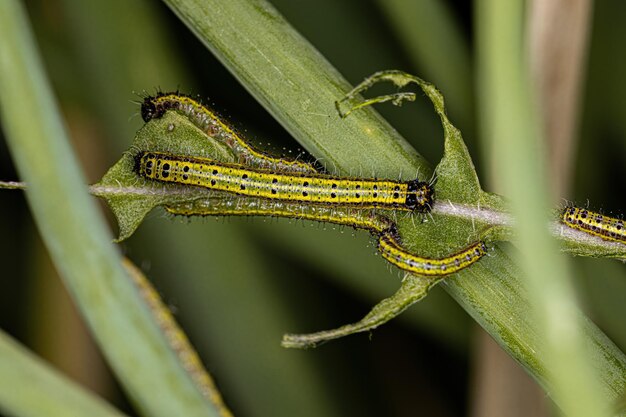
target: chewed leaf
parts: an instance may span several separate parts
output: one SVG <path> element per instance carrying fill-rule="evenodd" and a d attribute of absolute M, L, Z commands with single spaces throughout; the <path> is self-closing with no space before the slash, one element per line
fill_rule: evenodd
<path fill-rule="evenodd" d="M 396 317 L 413 304 L 419 301 L 425 297 L 430 289 L 441 280 L 441 277 L 429 278 L 406 275 L 401 287 L 394 295 L 381 301 L 361 320 L 355 323 L 342 326 L 335 329 L 308 334 L 287 334 L 283 336 L 282 345 L 288 348 L 311 348 L 333 339 L 361 332 L 370 331 Z"/>
<path fill-rule="evenodd" d="M 400 92 L 376 97 L 352 104 L 358 94 L 368 89 L 375 84 L 384 81 L 393 82 L 398 88 L 403 88 L 410 84 L 417 84 L 432 102 L 435 111 L 440 118 L 444 132 L 444 156 L 436 168 L 438 197 L 442 199 L 452 199 L 455 203 L 466 204 L 477 204 L 481 201 L 483 193 L 472 161 L 460 131 L 449 121 L 446 114 L 444 97 L 435 86 L 413 75 L 400 71 L 391 70 L 376 73 L 369 77 L 350 92 L 341 101 L 337 102 L 337 108 L 341 116 L 345 117 L 355 110 L 366 106 L 389 101 L 396 105 L 400 104 L 404 101 L 414 101 L 417 94 L 410 92 Z M 344 102 L 350 102 L 353 106 L 345 112 L 340 105 Z"/>
<path fill-rule="evenodd" d="M 406 100 L 411 101 L 415 100 L 415 93 L 402 92 L 376 97 L 358 102 L 356 95 L 380 81 L 389 81 L 401 88 L 413 83 L 417 84 L 431 101 L 441 121 L 444 132 L 444 154 L 436 169 L 437 180 L 435 193 L 436 201 L 430 226 L 422 224 L 418 229 L 405 220 L 398 220 L 398 226 L 408 249 L 422 253 L 428 253 L 429 248 L 436 248 L 444 242 L 449 245 L 455 237 L 483 240 L 510 240 L 513 235 L 513 220 L 507 213 L 508 209 L 507 204 L 503 197 L 482 190 L 471 158 L 460 132 L 449 120 L 446 115 L 443 96 L 433 85 L 415 76 L 399 71 L 385 71 L 374 74 L 359 85 L 337 104 L 338 111 L 344 117 L 356 109 L 374 104 L 389 101 L 397 105 Z M 593 225 L 587 227 L 586 233 L 567 226 L 562 219 L 551 224 L 552 233 L 564 242 L 563 250 L 579 255 L 625 259 L 626 246 L 624 240 L 607 239 L 606 234 L 593 231 Z M 623 225 L 622 220 L 614 219 L 615 226 L 613 232 L 620 236 Z M 353 105 L 346 111 L 342 110 L 340 104 L 345 101 Z"/>
<path fill-rule="evenodd" d="M 446 114 L 444 96 L 431 84 L 420 78 L 404 72 L 391 70 L 375 73 L 357 86 L 336 104 L 341 117 L 345 117 L 357 109 L 374 104 L 390 101 L 397 106 L 404 101 L 415 101 L 416 93 L 403 91 L 377 97 L 363 99 L 358 95 L 379 82 L 391 82 L 401 89 L 411 84 L 416 84 L 430 100 L 442 124 L 444 135 L 444 154 L 436 169 L 435 204 L 432 215 L 421 220 L 421 224 L 416 228 L 417 219 L 413 218 L 398 219 L 398 228 L 408 248 L 415 252 L 436 256 L 465 246 L 470 242 L 484 239 L 493 225 L 489 221 L 478 216 L 474 219 L 470 219 L 467 211 L 478 212 L 482 209 L 502 209 L 505 205 L 502 198 L 482 191 L 474 166 L 460 131 L 451 123 Z M 458 216 L 456 208 L 461 208 L 464 213 Z"/>
<path fill-rule="evenodd" d="M 186 188 L 146 181 L 135 173 L 135 155 L 142 150 L 164 151 L 184 155 L 197 155 L 231 163 L 235 157 L 226 146 L 208 136 L 194 125 L 185 117 L 173 112 L 167 112 L 162 118 L 151 120 L 138 131 L 131 147 L 92 189 L 93 193 L 105 199 L 116 217 L 120 230 L 118 240 L 123 240 L 129 237 L 141 223 L 146 215 L 156 206 L 178 204 L 191 201 L 203 197 L 208 197 L 214 194 L 206 190 Z"/>
<path fill-rule="evenodd" d="M 398 315 L 411 305 L 425 297 L 430 289 L 447 275 L 461 271 L 483 258 L 489 249 L 485 241 L 509 237 L 511 223 L 494 221 L 505 205 L 502 198 L 482 191 L 475 169 L 460 132 L 446 117 L 443 97 L 433 85 L 407 74 L 394 71 L 375 74 L 346 96 L 343 101 L 353 101 L 357 93 L 381 80 L 391 81 L 401 87 L 415 82 L 431 101 L 442 123 L 444 134 L 444 155 L 436 168 L 437 180 L 434 201 L 432 184 L 422 181 L 402 182 L 382 181 L 368 194 L 369 187 L 358 178 L 339 179 L 331 176 L 326 177 L 304 162 L 284 160 L 257 152 L 239 135 L 207 109 L 187 96 L 164 95 L 146 100 L 169 100 L 157 117 L 151 117 L 137 134 L 132 146 L 91 191 L 105 198 L 118 220 L 120 230 L 119 241 L 129 237 L 153 208 L 163 206 L 170 214 L 190 216 L 273 216 L 306 219 L 348 225 L 369 231 L 378 238 L 378 248 L 385 259 L 406 273 L 401 288 L 392 296 L 380 302 L 361 321 L 332 330 L 303 335 L 286 335 L 282 341 L 285 347 L 311 347 L 331 339 L 373 329 Z M 389 188 L 388 195 L 400 195 L 400 189 L 421 190 L 422 210 L 404 210 L 396 205 L 382 216 L 379 207 L 354 207 L 335 205 L 339 181 L 347 183 L 343 197 L 352 198 L 350 185 L 359 190 L 355 195 L 359 202 L 385 195 L 383 191 Z M 344 113 L 378 102 L 391 101 L 396 104 L 416 98 L 414 93 L 402 92 L 363 101 Z M 313 198 L 314 192 L 319 204 L 308 204 L 306 198 Z M 284 195 L 283 199 L 271 199 L 278 194 Z"/>

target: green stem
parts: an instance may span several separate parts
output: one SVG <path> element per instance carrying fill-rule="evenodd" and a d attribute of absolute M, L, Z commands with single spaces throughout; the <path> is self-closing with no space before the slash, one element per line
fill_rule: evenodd
<path fill-rule="evenodd" d="M 525 2 L 521 0 L 502 1 L 498 0 L 481 0 L 478 4 L 480 56 L 482 68 L 482 117 L 497 165 L 497 177 L 509 195 L 518 226 L 515 242 L 520 251 L 519 263 L 523 272 L 520 276 L 527 286 L 529 305 L 528 316 L 533 322 L 543 353 L 541 358 L 546 374 L 542 382 L 551 393 L 554 399 L 568 416 L 608 416 L 611 408 L 610 400 L 614 400 L 623 388 L 625 376 L 623 367 L 618 386 L 608 385 L 605 374 L 601 383 L 597 373 L 607 371 L 598 360 L 598 351 L 589 354 L 587 349 L 592 342 L 595 349 L 601 349 L 600 334 L 594 335 L 593 326 L 579 314 L 565 258 L 558 253 L 557 242 L 545 231 L 546 213 L 549 206 L 546 152 L 542 152 L 541 136 L 532 95 L 526 59 L 524 59 L 523 19 Z"/>

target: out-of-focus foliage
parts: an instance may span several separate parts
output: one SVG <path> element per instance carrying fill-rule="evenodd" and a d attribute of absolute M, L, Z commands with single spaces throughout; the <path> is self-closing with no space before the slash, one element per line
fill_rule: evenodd
<path fill-rule="evenodd" d="M 438 289 L 399 320 L 376 331 L 371 340 L 366 336 L 351 337 L 310 352 L 284 351 L 277 342 L 285 331 L 310 331 L 356 320 L 377 300 L 394 292 L 400 278 L 379 259 L 367 235 L 340 228 L 300 222 L 253 219 L 173 221 L 156 212 L 122 248 L 153 277 L 204 360 L 236 415 L 412 415 L 418 402 L 423 415 L 444 416 L 463 415 L 468 408 L 466 395 L 470 368 L 469 336 L 473 323 L 451 299 Z M 298 146 L 266 112 L 162 3 L 145 1 L 30 1 L 26 3 L 48 71 L 88 177 L 94 183 L 128 146 L 142 122 L 135 102 L 145 92 L 178 89 L 205 97 L 257 143 L 275 153 L 298 152 Z M 428 50 L 415 53 L 386 1 L 374 2 L 321 0 L 315 1 L 273 0 L 275 7 L 349 80 L 355 84 L 376 70 L 394 68 L 417 74 L 440 87 L 447 100 L 452 121 L 460 127 L 479 171 L 483 173 L 471 93 L 474 51 L 471 3 L 446 1 L 443 16 L 438 12 L 427 19 L 435 26 L 455 28 L 458 38 L 419 43 Z M 625 57 L 618 48 L 626 39 L 626 5 L 616 0 L 595 3 L 581 122 L 573 192 L 561 197 L 613 213 L 624 212 L 626 189 L 626 106 Z M 85 352 L 83 334 L 38 312 L 53 311 L 55 315 L 67 301 L 53 296 L 39 280 L 51 273 L 24 201 L 18 192 L 4 192 L 0 196 L 0 228 L 8 238 L 1 239 L 0 326 L 52 360 Z M 626 313 L 622 300 L 626 285 L 624 264 L 608 260 L 575 259 L 580 296 L 589 314 L 623 351 L 626 347 L 626 329 L 619 319 Z M 380 111 L 432 164 L 440 159 L 443 145 L 440 124 L 425 99 L 403 107 L 380 107 Z M 131 410 L 97 360 L 86 360 L 76 377 L 88 380 L 127 412 Z M 0 180 L 16 179 L 4 142 L 0 141 Z M 462 64 L 448 65 L 440 80 L 436 64 L 451 51 L 459 52 Z M 168 256 L 173 245 L 188 248 L 181 257 Z M 462 87 L 447 83 L 449 79 L 466 80 Z M 59 347 L 58 340 L 67 330 L 66 345 Z"/>

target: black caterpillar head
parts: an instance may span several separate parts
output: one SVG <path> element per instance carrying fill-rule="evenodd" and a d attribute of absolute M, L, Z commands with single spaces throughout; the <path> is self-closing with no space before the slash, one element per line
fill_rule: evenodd
<path fill-rule="evenodd" d="M 431 184 L 417 180 L 409 182 L 407 189 L 406 205 L 409 209 L 423 213 L 427 213 L 431 210 L 434 199 L 434 190 Z"/>

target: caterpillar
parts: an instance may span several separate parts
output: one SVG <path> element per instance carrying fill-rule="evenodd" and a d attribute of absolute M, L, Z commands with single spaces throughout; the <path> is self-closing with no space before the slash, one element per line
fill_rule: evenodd
<path fill-rule="evenodd" d="M 475 263 L 487 254 L 487 247 L 485 243 L 481 241 L 476 242 L 456 253 L 442 258 L 429 258 L 421 257 L 406 251 L 400 243 L 397 234 L 390 232 L 379 235 L 378 245 L 378 249 L 386 260 L 400 269 L 415 274 L 425 276 L 443 276 L 455 273 Z"/>
<path fill-rule="evenodd" d="M 567 226 L 601 238 L 605 240 L 626 243 L 626 231 L 624 227 L 624 221 L 620 219 L 607 216 L 600 213 L 595 212 L 585 209 L 571 206 L 563 209 L 560 215 L 561 222 Z"/>
<path fill-rule="evenodd" d="M 210 216 L 271 216 L 312 220 L 351 226 L 355 228 L 367 230 L 378 239 L 377 247 L 384 259 L 404 271 L 423 276 L 436 276 L 440 277 L 455 273 L 473 264 L 482 258 L 488 252 L 485 242 L 479 241 L 458 252 L 443 258 L 427 258 L 418 256 L 406 250 L 402 245 L 400 237 L 394 222 L 384 216 L 378 214 L 373 210 L 359 210 L 352 208 L 321 206 L 303 210 L 302 206 L 293 203 L 283 202 L 276 203 L 268 200 L 259 200 L 248 199 L 237 202 L 230 199 L 218 204 L 214 201 L 200 200 L 178 206 L 165 206 L 166 210 L 171 214 L 189 216 L 195 215 Z"/>
<path fill-rule="evenodd" d="M 350 226 L 356 229 L 366 230 L 375 235 L 381 234 L 396 226 L 390 219 L 377 213 L 373 210 L 363 210 L 350 207 L 337 207 L 318 205 L 304 206 L 287 202 L 256 199 L 208 198 L 210 199 L 200 199 L 187 203 L 164 206 L 167 212 L 174 215 L 191 216 L 254 216 L 277 217 L 316 221 Z"/>
<path fill-rule="evenodd" d="M 197 186 L 244 196 L 304 203 L 305 204 L 328 204 L 340 206 L 354 206 L 362 209 L 373 208 L 410 211 L 425 213 L 430 211 L 433 200 L 433 187 L 429 184 L 418 180 L 402 181 L 339 177 L 318 173 L 288 172 L 277 172 L 265 169 L 250 167 L 239 164 L 226 163 L 209 159 L 177 155 L 161 152 L 140 151 L 135 157 L 135 170 L 138 175 L 155 181 Z"/>
<path fill-rule="evenodd" d="M 271 170 L 293 172 L 313 173 L 317 172 L 313 166 L 302 161 L 271 157 L 254 149 L 232 128 L 219 116 L 196 100 L 178 92 L 164 93 L 160 92 L 156 95 L 145 97 L 141 105 L 141 116 L 146 123 L 155 118 L 161 118 L 167 110 L 175 111 L 185 116 L 194 124 L 208 135 L 226 144 L 238 158 L 239 163 L 252 167 Z"/>

